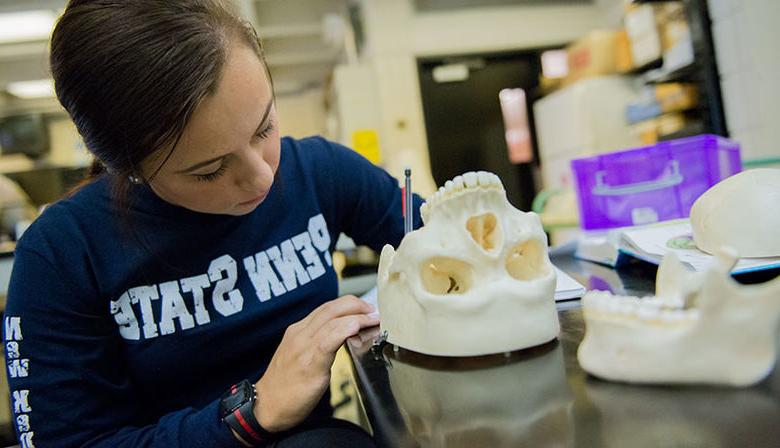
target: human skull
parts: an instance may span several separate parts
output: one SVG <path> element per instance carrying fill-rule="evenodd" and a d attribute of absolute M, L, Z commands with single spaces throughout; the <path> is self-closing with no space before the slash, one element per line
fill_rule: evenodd
<path fill-rule="evenodd" d="M 513 351 L 542 344 L 558 337 L 559 325 L 554 298 L 556 275 L 548 257 L 546 237 L 537 214 L 518 211 L 508 201 L 501 181 L 494 173 L 469 172 L 448 182 L 420 209 L 425 226 L 407 234 L 396 251 L 388 244 L 382 249 L 378 275 L 378 301 L 382 330 L 387 332 L 388 342 L 419 353 L 443 356 L 471 356 Z"/>
<path fill-rule="evenodd" d="M 694 241 L 699 249 L 712 254 L 721 246 L 733 247 L 743 257 L 780 257 L 780 207 L 780 169 L 760 168 L 742 172 L 720 182 L 705 192 L 692 206 L 690 215 Z"/>
<path fill-rule="evenodd" d="M 582 301 L 586 332 L 578 351 L 578 359 L 582 368 L 593 375 L 609 380 L 636 383 L 697 383 L 748 386 L 762 380 L 774 367 L 777 355 L 776 338 L 780 316 L 780 278 L 758 285 L 741 285 L 729 276 L 737 259 L 735 251 L 725 248 L 717 252 L 715 261 L 706 272 L 689 272 L 674 253 L 667 254 L 658 270 L 656 290 L 657 296 L 645 298 L 614 296 L 607 292 L 593 291 L 586 294 Z"/>

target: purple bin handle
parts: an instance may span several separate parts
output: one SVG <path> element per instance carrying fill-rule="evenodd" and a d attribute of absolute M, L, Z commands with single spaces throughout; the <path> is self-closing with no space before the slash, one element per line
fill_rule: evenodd
<path fill-rule="evenodd" d="M 664 170 L 664 176 L 658 179 L 616 186 L 607 185 L 604 181 L 606 171 L 599 171 L 595 173 L 596 180 L 596 184 L 592 189 L 592 194 L 599 196 L 615 196 L 633 194 L 667 188 L 682 183 L 684 179 L 679 170 L 679 164 L 677 160 L 670 160 Z"/>

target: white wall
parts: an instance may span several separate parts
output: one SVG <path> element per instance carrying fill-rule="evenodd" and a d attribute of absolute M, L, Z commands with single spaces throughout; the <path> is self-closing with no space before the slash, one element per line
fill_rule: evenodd
<path fill-rule="evenodd" d="M 416 192 L 428 195 L 436 189 L 431 173 L 417 71 L 417 57 L 504 51 L 564 44 L 596 28 L 617 26 L 622 8 L 622 0 L 597 0 L 592 6 L 542 6 L 475 8 L 444 12 L 418 14 L 413 9 L 411 0 L 363 0 L 367 48 L 363 54 L 363 64 L 373 75 L 375 92 L 371 96 L 375 109 L 359 101 L 349 100 L 360 111 L 341 111 L 340 134 L 360 122 L 358 127 L 377 127 L 380 136 L 385 168 L 399 179 L 406 165 L 413 168 Z M 322 90 L 311 90 L 298 95 L 280 97 L 277 101 L 282 134 L 300 137 L 313 134 L 329 134 Z M 355 97 L 343 91 L 352 87 L 339 82 L 337 97 Z"/>
<path fill-rule="evenodd" d="M 326 135 L 326 113 L 324 105 L 324 90 L 320 88 L 313 88 L 294 94 L 285 94 L 276 98 L 276 104 L 280 134 L 284 136 L 289 135 L 298 138 L 314 135 Z"/>
<path fill-rule="evenodd" d="M 529 6 L 486 8 L 474 8 L 448 12 L 418 14 L 414 11 L 410 0 L 363 0 L 367 49 L 363 55 L 367 63 L 373 66 L 379 93 L 380 129 L 387 170 L 400 179 L 404 166 L 411 166 L 415 175 L 415 190 L 425 196 L 436 190 L 430 169 L 417 70 L 416 57 L 514 50 L 564 44 L 577 38 L 596 28 L 613 26 L 620 0 L 598 0 L 592 6 Z"/>
<path fill-rule="evenodd" d="M 416 55 L 435 55 L 509 50 L 557 45 L 574 40 L 603 23 L 603 11 L 597 6 L 528 6 L 526 7 L 505 7 L 476 10 L 469 9 L 437 14 L 423 14 L 415 16 L 413 22 L 413 50 Z"/>
<path fill-rule="evenodd" d="M 332 131 L 334 139 L 349 147 L 352 143 L 353 133 L 359 130 L 373 129 L 379 132 L 378 97 L 373 67 L 365 64 L 354 64 L 350 65 L 341 65 L 335 68 L 333 79 L 333 116 Z"/>
<path fill-rule="evenodd" d="M 56 118 L 51 118 L 48 123 L 50 144 L 50 150 L 45 159 L 50 163 L 60 166 L 88 166 L 91 162 L 93 157 L 88 151 L 73 122 L 67 115 L 63 114 Z"/>
<path fill-rule="evenodd" d="M 780 40 L 780 3 L 776 0 L 708 0 L 713 23 L 713 36 L 721 82 L 727 125 L 731 137 L 741 143 L 743 161 L 756 161 L 774 159 L 776 163 L 780 162 L 780 87 L 777 80 L 780 69 L 780 59 L 777 52 L 777 45 Z"/>

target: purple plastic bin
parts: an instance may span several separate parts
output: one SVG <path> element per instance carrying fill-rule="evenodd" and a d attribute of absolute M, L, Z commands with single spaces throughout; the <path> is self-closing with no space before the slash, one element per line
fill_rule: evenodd
<path fill-rule="evenodd" d="M 661 142 L 654 145 L 591 157 L 572 160 L 571 164 L 578 198 L 581 226 L 587 230 L 612 228 L 644 224 L 689 216 L 690 209 L 697 198 L 712 186 L 742 169 L 738 143 L 722 137 L 707 134 L 692 137 Z"/>

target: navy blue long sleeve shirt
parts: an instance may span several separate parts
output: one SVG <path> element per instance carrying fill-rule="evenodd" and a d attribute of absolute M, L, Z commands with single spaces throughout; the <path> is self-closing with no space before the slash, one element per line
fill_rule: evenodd
<path fill-rule="evenodd" d="M 319 305 L 337 296 L 337 278 L 330 255 L 341 231 L 359 243 L 378 250 L 386 243 L 397 245 L 403 236 L 402 201 L 398 181 L 351 150 L 319 138 L 298 140 L 283 138 L 279 170 L 269 195 L 252 213 L 239 217 L 196 213 L 161 200 L 146 186 L 133 186 L 129 213 L 125 223 L 111 197 L 108 178 L 99 178 L 73 195 L 49 206 L 25 233 L 17 245 L 3 328 L 12 405 L 21 447 L 241 447 L 218 415 L 218 399 L 231 384 L 245 378 L 255 381 L 262 375 L 287 326 L 306 316 Z M 326 396 L 312 415 L 331 413 Z M 415 227 L 420 226 L 419 197 L 415 197 Z"/>

